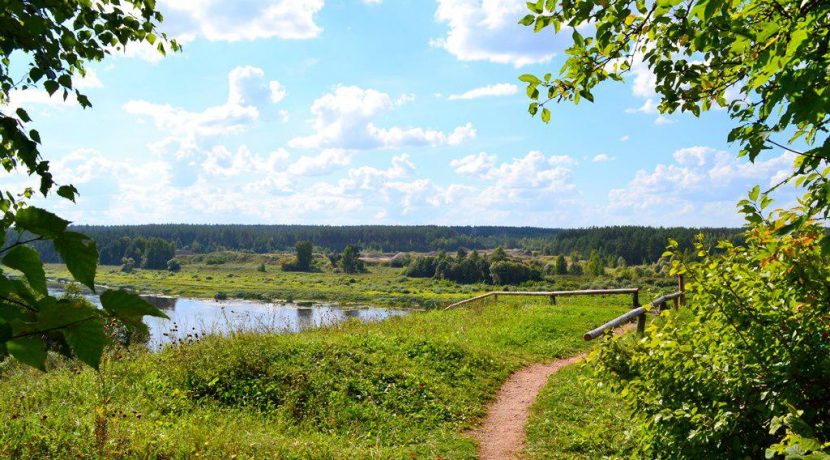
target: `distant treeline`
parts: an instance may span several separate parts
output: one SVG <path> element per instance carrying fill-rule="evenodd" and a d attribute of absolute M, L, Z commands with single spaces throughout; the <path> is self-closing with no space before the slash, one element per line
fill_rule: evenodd
<path fill-rule="evenodd" d="M 651 263 L 657 261 L 665 249 L 668 238 L 676 239 L 683 248 L 690 248 L 694 235 L 703 232 L 712 242 L 723 239 L 739 243 L 741 230 L 726 228 L 661 228 L 633 226 L 600 227 L 580 229 L 554 229 L 530 227 L 464 226 L 388 226 L 374 225 L 352 226 L 284 225 L 216 225 L 161 224 L 128 226 L 74 226 L 73 230 L 87 234 L 97 242 L 102 264 L 120 264 L 123 257 L 131 257 L 139 264 L 141 260 L 153 259 L 149 266 L 161 265 L 160 259 L 169 255 L 172 249 L 197 253 L 207 253 L 224 250 L 264 253 L 292 250 L 298 241 L 311 241 L 316 248 L 327 251 L 341 251 L 348 245 L 355 245 L 365 251 L 398 252 L 455 251 L 461 247 L 471 250 L 492 249 L 499 247 L 531 250 L 550 255 L 563 254 L 586 258 L 595 250 L 606 259 L 622 257 L 629 264 Z M 57 253 L 47 244 L 35 244 L 46 262 L 59 261 Z M 158 240 L 166 241 L 170 245 L 162 248 Z"/>

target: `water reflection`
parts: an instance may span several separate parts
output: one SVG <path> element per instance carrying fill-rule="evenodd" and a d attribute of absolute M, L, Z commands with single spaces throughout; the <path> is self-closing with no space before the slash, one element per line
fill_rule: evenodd
<path fill-rule="evenodd" d="M 162 296 L 145 296 L 148 301 L 162 310 L 171 319 L 144 317 L 149 329 L 147 343 L 150 348 L 157 349 L 166 343 L 177 341 L 195 340 L 207 334 L 225 334 L 236 331 L 273 332 L 293 332 L 323 326 L 331 325 L 354 319 L 361 321 L 378 321 L 389 317 L 406 315 L 407 310 L 372 307 L 346 307 L 335 304 L 318 304 L 313 307 L 301 306 L 291 303 L 272 303 L 256 301 L 232 300 L 220 301 L 192 298 L 181 298 Z M 97 296 L 88 295 L 87 298 L 96 305 L 101 305 Z M 60 296 L 62 292 L 56 289 L 52 294 Z"/>

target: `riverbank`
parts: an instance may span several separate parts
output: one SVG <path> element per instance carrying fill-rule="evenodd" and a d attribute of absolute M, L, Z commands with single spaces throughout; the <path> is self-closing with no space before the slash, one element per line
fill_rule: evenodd
<path fill-rule="evenodd" d="M 96 278 L 97 284 L 132 289 L 144 293 L 199 298 L 231 298 L 280 302 L 333 302 L 344 305 L 368 305 L 401 308 L 434 308 L 443 306 L 494 290 L 517 289 L 517 287 L 485 284 L 463 284 L 430 278 L 411 278 L 403 276 L 403 269 L 385 266 L 372 266 L 367 273 L 351 274 L 328 271 L 306 272 L 286 272 L 273 265 L 261 267 L 259 263 L 240 263 L 230 262 L 216 265 L 202 263 L 182 265 L 180 272 L 143 269 L 124 274 L 117 266 L 100 266 Z M 606 277 L 559 275 L 557 277 L 523 286 L 527 290 L 544 290 L 631 287 L 638 283 Z M 46 276 L 53 280 L 66 280 L 70 278 L 65 266 L 58 264 L 46 264 Z"/>
<path fill-rule="evenodd" d="M 496 304 L 446 311 L 419 312 L 373 324 L 350 323 L 291 335 L 249 334 L 205 338 L 195 343 L 168 347 L 158 353 L 110 352 L 99 374 L 70 361 L 50 360 L 51 371 L 46 375 L 10 362 L 0 367 L 0 411 L 8 415 L 8 422 L 0 431 L 0 456 L 68 458 L 156 457 L 261 458 L 444 458 L 475 458 L 476 443 L 464 433 L 481 421 L 487 404 L 511 373 L 523 365 L 575 355 L 591 346 L 581 339 L 584 331 L 629 308 L 626 297 L 567 298 L 552 306 L 546 299 L 505 299 Z"/>

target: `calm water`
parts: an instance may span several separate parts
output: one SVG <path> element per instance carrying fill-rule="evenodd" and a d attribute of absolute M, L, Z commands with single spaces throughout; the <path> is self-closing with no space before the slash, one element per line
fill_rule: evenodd
<path fill-rule="evenodd" d="M 407 310 L 373 307 L 346 307 L 335 304 L 316 304 L 310 307 L 304 307 L 289 303 L 272 303 L 256 301 L 235 300 L 217 301 L 208 299 L 147 296 L 146 299 L 161 309 L 170 319 L 151 317 L 144 317 L 150 331 L 149 347 L 156 349 L 167 343 L 177 340 L 197 339 L 206 334 L 224 334 L 237 331 L 282 332 L 292 332 L 340 323 L 352 319 L 363 321 L 376 321 L 407 314 Z M 97 305 L 101 305 L 97 296 L 88 295 L 87 298 Z M 63 295 L 61 290 L 50 290 L 53 295 Z"/>

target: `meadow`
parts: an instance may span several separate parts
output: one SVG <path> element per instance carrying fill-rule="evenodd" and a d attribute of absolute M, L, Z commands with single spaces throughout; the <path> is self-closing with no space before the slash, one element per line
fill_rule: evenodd
<path fill-rule="evenodd" d="M 123 272 L 120 266 L 100 266 L 95 280 L 99 284 L 115 287 L 121 287 L 145 293 L 204 298 L 233 298 L 272 301 L 317 301 L 384 306 L 399 308 L 434 308 L 494 290 L 517 290 L 518 286 L 506 286 L 481 283 L 465 284 L 435 278 L 411 278 L 403 275 L 404 268 L 389 266 L 389 258 L 367 257 L 367 273 L 346 274 L 324 266 L 312 272 L 294 272 L 281 270 L 280 263 L 291 259 L 291 254 L 268 254 L 264 255 L 234 252 L 182 257 L 181 271 L 137 269 L 129 273 Z M 609 269 L 608 276 L 568 275 L 547 276 L 541 281 L 524 283 L 520 289 L 540 290 L 639 287 L 657 291 L 671 288 L 675 284 L 671 279 L 654 273 L 653 267 L 627 267 L 625 276 L 619 276 L 620 269 Z M 45 264 L 47 278 L 62 281 L 70 280 L 70 275 L 63 264 Z M 552 262 L 552 257 L 528 258 L 541 265 Z"/>
<path fill-rule="evenodd" d="M 486 406 L 509 374 L 525 364 L 570 356 L 590 348 L 581 335 L 587 329 L 628 309 L 630 300 L 625 296 L 562 299 L 555 306 L 544 300 L 511 298 L 456 310 L 420 312 L 374 324 L 350 323 L 296 334 L 236 334 L 226 337 L 207 337 L 194 343 L 169 346 L 157 353 L 119 348 L 108 350 L 100 372 L 64 359 L 51 356 L 46 374 L 8 360 L 0 365 L 0 410 L 7 418 L 0 432 L 0 456 L 31 458 L 268 458 L 476 458 L 476 443 L 465 434 L 483 418 Z M 569 430 L 590 432 L 611 413 L 622 414 L 621 401 L 610 395 L 598 405 L 583 402 L 579 368 L 553 378 L 533 413 L 527 454 L 534 458 L 570 458 L 575 443 L 544 442 L 551 420 L 579 404 L 580 417 L 570 417 Z M 607 432 L 623 428 L 618 424 L 602 425 L 606 433 L 579 444 L 580 455 L 589 458 L 615 451 L 618 437 Z M 559 392 L 569 395 L 559 408 Z"/>

